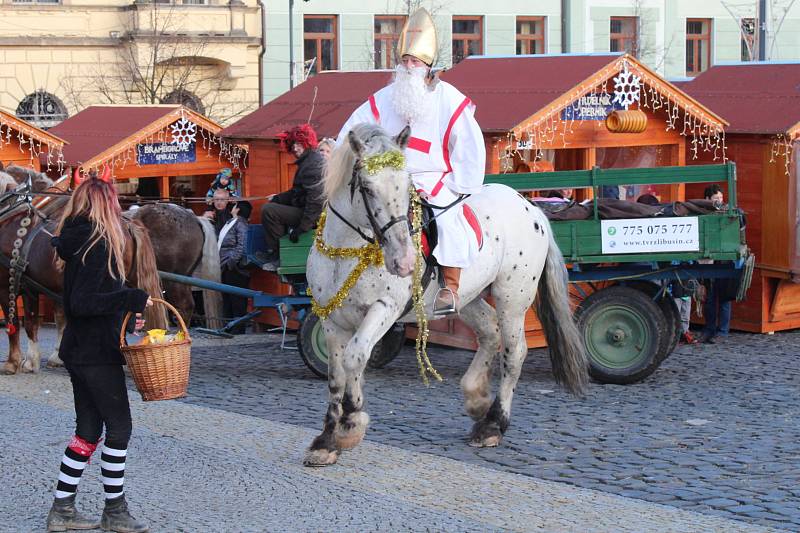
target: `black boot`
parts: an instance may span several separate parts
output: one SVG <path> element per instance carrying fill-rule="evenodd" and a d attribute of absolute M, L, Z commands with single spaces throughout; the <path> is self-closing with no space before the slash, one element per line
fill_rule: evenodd
<path fill-rule="evenodd" d="M 136 520 L 129 512 L 126 500 L 124 495 L 112 500 L 107 500 L 104 509 L 101 520 L 101 525 L 102 529 L 119 533 L 145 533 L 149 531 L 149 527 L 145 524 Z"/>
<path fill-rule="evenodd" d="M 47 518 L 47 532 L 61 532 L 71 530 L 88 530 L 100 528 L 100 524 L 97 520 L 92 520 L 84 516 L 76 510 L 75 501 L 75 494 L 64 498 L 55 498 Z"/>

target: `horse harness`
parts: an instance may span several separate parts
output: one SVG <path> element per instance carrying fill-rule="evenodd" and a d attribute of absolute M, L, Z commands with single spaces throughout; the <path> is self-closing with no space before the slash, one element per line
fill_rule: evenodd
<path fill-rule="evenodd" d="M 352 204 L 357 189 L 360 194 L 371 226 L 373 230 L 373 236 L 368 235 L 356 225 L 349 221 L 328 202 L 327 206 L 333 214 L 358 234 L 368 243 L 382 246 L 385 241 L 385 233 L 393 226 L 398 223 L 405 222 L 412 236 L 415 232 L 407 215 L 391 217 L 386 224 L 380 226 L 368 199 L 369 189 L 365 186 L 360 172 L 366 168 L 372 173 L 369 166 L 359 157 L 354 165 L 350 183 L 350 198 Z M 437 206 L 422 199 L 418 199 L 422 208 L 423 218 L 419 229 L 428 243 L 428 247 L 431 252 L 435 248 L 438 234 L 436 219 L 448 210 L 464 201 L 469 195 L 462 194 L 456 200 L 445 206 Z M 428 253 L 424 256 L 426 267 L 422 277 L 422 291 L 426 291 L 432 279 L 434 267 L 438 269 L 438 274 L 437 278 L 440 288 L 445 288 L 444 277 L 441 272 L 441 266 L 436 261 L 432 253 Z M 408 314 L 414 305 L 411 297 L 402 312 L 401 316 Z M 438 215 L 433 213 L 439 211 Z"/>

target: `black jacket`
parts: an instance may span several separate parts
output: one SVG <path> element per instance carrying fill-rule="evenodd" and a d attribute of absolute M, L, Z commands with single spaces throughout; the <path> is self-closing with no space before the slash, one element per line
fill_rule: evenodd
<path fill-rule="evenodd" d="M 51 240 L 58 254 L 64 261 L 64 288 L 63 299 L 66 324 L 59 350 L 59 356 L 66 364 L 81 365 L 126 364 L 119 348 L 119 338 L 122 321 L 126 312 L 143 312 L 148 296 L 143 290 L 125 287 L 122 280 L 112 278 L 107 269 L 108 251 L 103 240 L 94 245 L 83 260 L 92 230 L 92 222 L 83 216 L 67 220 L 59 237 L 55 237 Z"/>
<path fill-rule="evenodd" d="M 306 232 L 314 226 L 322 211 L 324 200 L 322 190 L 322 180 L 325 163 L 324 157 L 318 151 L 309 149 L 304 152 L 296 161 L 297 167 L 292 188 L 275 196 L 271 202 L 303 209 L 303 214 L 300 222 L 297 227 L 298 232 Z"/>
<path fill-rule="evenodd" d="M 241 217 L 237 216 L 236 222 L 229 230 L 220 243 L 220 265 L 223 270 L 234 270 L 243 275 L 249 275 L 249 271 L 241 267 L 241 261 L 245 256 L 248 230 L 249 226 L 248 222 Z"/>

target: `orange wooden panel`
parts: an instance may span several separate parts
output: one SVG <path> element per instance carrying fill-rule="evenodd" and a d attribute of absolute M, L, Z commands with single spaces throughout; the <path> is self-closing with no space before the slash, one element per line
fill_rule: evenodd
<path fill-rule="evenodd" d="M 769 318 L 771 322 L 781 321 L 793 318 L 800 319 L 800 284 L 794 283 L 788 280 L 780 280 L 771 305 Z"/>

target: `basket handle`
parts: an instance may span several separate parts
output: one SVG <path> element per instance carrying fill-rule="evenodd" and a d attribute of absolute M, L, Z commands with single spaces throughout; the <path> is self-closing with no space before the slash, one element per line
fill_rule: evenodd
<path fill-rule="evenodd" d="M 159 298 L 150 298 L 154 304 L 158 303 L 162 304 L 170 310 L 177 318 L 181 329 L 184 333 L 186 339 L 190 340 L 188 329 L 178 310 L 168 302 Z M 123 321 L 120 336 L 120 346 L 127 346 L 127 340 L 125 334 L 126 328 L 130 318 L 133 314 L 132 312 L 128 312 Z"/>

